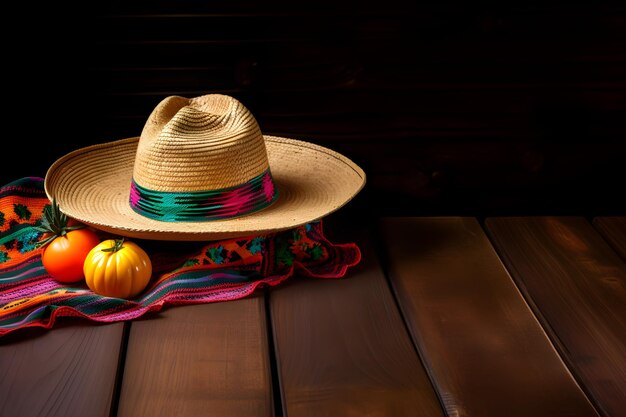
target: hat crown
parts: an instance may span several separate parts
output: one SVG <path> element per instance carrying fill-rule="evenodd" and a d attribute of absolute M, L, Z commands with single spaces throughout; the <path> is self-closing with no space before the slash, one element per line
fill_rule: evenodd
<path fill-rule="evenodd" d="M 192 192 L 225 189 L 243 184 L 267 171 L 269 167 L 268 159 L 263 136 L 256 120 L 247 108 L 233 97 L 217 94 L 211 94 L 191 99 L 174 96 L 165 99 L 153 110 L 142 131 L 137 150 L 133 172 L 133 179 L 139 185 L 155 191 L 168 192 Z"/>

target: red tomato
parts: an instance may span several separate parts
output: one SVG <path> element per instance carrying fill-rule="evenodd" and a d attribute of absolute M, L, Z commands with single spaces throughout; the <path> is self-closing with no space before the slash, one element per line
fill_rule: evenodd
<path fill-rule="evenodd" d="M 78 282 L 84 278 L 84 274 L 83 270 L 84 262 L 90 250 L 100 243 L 98 235 L 92 230 L 88 228 L 83 228 L 67 232 L 64 236 L 57 237 L 45 246 L 42 256 L 42 263 L 46 270 L 52 277 L 61 282 L 68 283 Z"/>

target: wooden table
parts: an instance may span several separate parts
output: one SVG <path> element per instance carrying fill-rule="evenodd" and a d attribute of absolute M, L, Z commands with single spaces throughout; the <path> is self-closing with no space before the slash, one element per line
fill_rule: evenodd
<path fill-rule="evenodd" d="M 626 416 L 626 217 L 504 217 L 480 219 L 468 217 L 392 217 L 372 220 L 370 230 L 343 222 L 328 232 L 333 241 L 357 240 L 363 252 L 363 262 L 339 280 L 295 278 L 281 286 L 238 301 L 171 308 L 130 323 L 98 325 L 83 320 L 61 319 L 52 331 L 27 330 L 0 338 L 0 416 L 126 417 L 155 416 L 472 416 L 483 417 Z"/>

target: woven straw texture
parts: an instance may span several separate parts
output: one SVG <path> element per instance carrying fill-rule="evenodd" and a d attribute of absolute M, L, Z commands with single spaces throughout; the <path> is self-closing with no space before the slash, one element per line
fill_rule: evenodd
<path fill-rule="evenodd" d="M 205 222 L 190 222 L 168 223 L 146 218 L 133 211 L 129 203 L 130 186 L 139 138 L 131 138 L 76 150 L 56 161 L 49 169 L 45 181 L 45 189 L 49 199 L 56 198 L 62 211 L 71 217 L 91 225 L 96 228 L 124 236 L 158 240 L 209 240 L 248 235 L 252 233 L 262 234 L 292 228 L 323 217 L 337 210 L 353 198 L 365 185 L 365 174 L 362 169 L 347 158 L 329 149 L 306 142 L 270 136 L 264 136 L 270 168 L 279 194 L 278 200 L 266 209 L 243 217 Z"/>
<path fill-rule="evenodd" d="M 134 179 L 139 185 L 155 191 L 176 192 L 203 191 L 228 188 L 244 183 L 266 171 L 268 167 L 265 144 L 259 127 L 254 117 L 240 102 L 229 96 L 212 94 L 192 99 L 188 99 L 176 96 L 166 98 L 152 112 L 142 132 L 134 167 Z"/>
<path fill-rule="evenodd" d="M 102 230 L 130 237 L 160 240 L 210 240 L 280 231 L 320 219 L 348 203 L 365 185 L 365 174 L 358 166 L 347 158 L 329 149 L 302 141 L 263 135 L 255 119 L 245 106 L 232 97 L 216 93 L 190 99 L 172 95 L 159 103 L 148 118 L 140 137 L 91 146 L 70 153 L 56 161 L 49 169 L 45 179 L 45 189 L 49 199 L 56 199 L 62 211 L 71 217 Z M 131 182 L 154 192 L 187 193 L 221 190 L 242 185 L 267 171 L 268 166 L 274 181 L 269 190 L 278 189 L 278 199 L 269 206 L 242 216 L 206 221 L 164 221 L 134 211 L 130 204 Z"/>

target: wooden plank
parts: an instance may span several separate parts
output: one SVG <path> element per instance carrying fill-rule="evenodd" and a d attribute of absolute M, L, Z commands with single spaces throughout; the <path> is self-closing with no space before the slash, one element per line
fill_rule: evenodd
<path fill-rule="evenodd" d="M 432 386 L 410 340 L 369 240 L 358 239 L 363 256 L 362 262 L 341 279 L 318 279 L 296 278 L 280 287 L 273 289 L 270 295 L 271 316 L 284 413 L 288 417 L 324 416 L 442 416 L 442 410 Z"/>
<path fill-rule="evenodd" d="M 0 340 L 0 416 L 40 416 L 79 417 L 90 416 L 109 417 L 114 394 L 120 351 L 123 335 L 123 324 L 97 325 L 83 323 L 67 318 L 62 318 L 52 330 L 28 329 L 9 334 Z"/>
<path fill-rule="evenodd" d="M 594 402 L 608 416 L 626 416 L 626 287 L 626 270 L 624 264 L 586 220 L 579 217 L 515 217 L 511 218 L 491 218 L 485 223 L 493 241 L 514 279 L 533 307 L 535 312 L 555 343 L 559 351 Z"/>
<path fill-rule="evenodd" d="M 262 295 L 256 295 L 249 298 L 219 303 L 175 307 L 163 311 L 160 318 L 133 322 L 130 333 L 118 413 L 118 417 L 165 416 L 181 417 L 206 415 L 226 417 L 231 416 L 273 416 L 272 393 L 264 299 Z"/>
<path fill-rule="evenodd" d="M 606 217 L 597 217 L 593 219 L 593 224 L 596 229 L 605 239 L 621 258 L 626 261 L 626 217 L 608 216 Z"/>
<path fill-rule="evenodd" d="M 442 217 L 438 218 L 384 218 L 381 223 L 381 231 L 388 258 L 388 273 L 409 329 L 444 403 L 449 416 L 511 417 L 544 416 L 597 416 L 596 412 L 563 363 L 499 260 L 477 221 L 472 218 Z"/>

